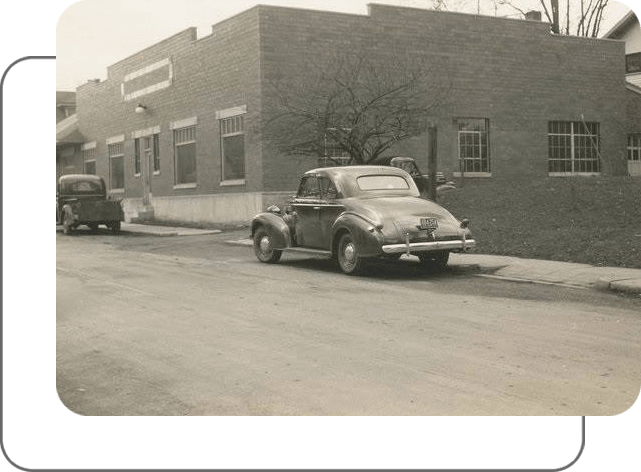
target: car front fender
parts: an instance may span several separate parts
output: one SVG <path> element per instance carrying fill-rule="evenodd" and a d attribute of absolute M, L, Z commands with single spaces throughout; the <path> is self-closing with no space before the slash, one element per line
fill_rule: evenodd
<path fill-rule="evenodd" d="M 335 253 L 341 236 L 348 231 L 354 239 L 358 248 L 359 255 L 363 257 L 371 257 L 383 254 L 382 247 L 384 240 L 383 236 L 378 228 L 370 221 L 354 213 L 343 213 L 335 222 L 332 228 L 332 252 Z"/>
<path fill-rule="evenodd" d="M 252 240 L 257 229 L 262 226 L 267 231 L 272 242 L 272 247 L 276 249 L 284 249 L 292 246 L 290 227 L 284 219 L 282 215 L 276 214 L 269 212 L 265 212 L 255 216 L 252 221 L 251 229 Z"/>

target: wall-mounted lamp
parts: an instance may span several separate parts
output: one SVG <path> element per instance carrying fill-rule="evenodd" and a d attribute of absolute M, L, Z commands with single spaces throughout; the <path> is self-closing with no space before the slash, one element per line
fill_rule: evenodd
<path fill-rule="evenodd" d="M 144 113 L 147 109 L 147 107 L 141 104 L 138 104 L 136 108 L 135 107 L 135 112 L 136 114 L 140 114 Z"/>

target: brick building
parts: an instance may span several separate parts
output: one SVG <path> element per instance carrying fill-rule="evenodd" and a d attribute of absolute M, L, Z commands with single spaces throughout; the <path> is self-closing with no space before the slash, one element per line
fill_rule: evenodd
<path fill-rule="evenodd" d="M 468 178 L 510 180 L 599 173 L 625 174 L 628 125 L 626 118 L 625 53 L 623 41 L 551 35 L 548 23 L 370 4 L 367 16 L 259 5 L 213 26 L 211 35 L 199 39 L 192 27 L 108 67 L 106 81 L 90 81 L 77 89 L 77 124 L 73 131 L 84 140 L 58 149 L 73 164 L 75 172 L 94 172 L 105 177 L 112 195 L 124 198 L 127 219 L 153 214 L 156 219 L 196 222 L 245 222 L 268 204 L 294 192 L 300 173 L 318 164 L 315 158 L 283 156 L 260 124 L 277 106 L 271 86 L 301 85 L 317 79 L 313 65 L 339 50 L 356 50 L 365 45 L 382 65 L 401 52 L 433 64 L 441 82 L 448 83 L 448 97 L 432 117 L 438 129 L 438 170 L 452 177 L 462 170 Z M 427 161 L 425 136 L 400 142 L 390 153 L 414 156 L 424 169 Z"/>

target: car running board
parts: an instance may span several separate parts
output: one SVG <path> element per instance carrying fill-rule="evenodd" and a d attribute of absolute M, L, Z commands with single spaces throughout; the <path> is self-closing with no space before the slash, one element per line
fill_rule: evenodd
<path fill-rule="evenodd" d="M 327 250 L 309 248 L 295 247 L 290 247 L 282 250 L 287 252 L 304 254 L 330 258 L 332 257 L 332 252 Z"/>

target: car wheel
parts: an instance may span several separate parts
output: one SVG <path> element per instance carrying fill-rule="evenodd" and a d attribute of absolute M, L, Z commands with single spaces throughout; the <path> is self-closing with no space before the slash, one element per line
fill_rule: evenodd
<path fill-rule="evenodd" d="M 339 241 L 337 253 L 337 258 L 339 266 L 344 273 L 350 275 L 356 274 L 362 269 L 363 259 L 359 256 L 357 244 L 350 233 L 346 233 L 341 236 Z"/>
<path fill-rule="evenodd" d="M 282 251 L 273 248 L 271 238 L 269 234 L 262 226 L 255 231 L 253 242 L 254 250 L 257 257 L 261 262 L 268 263 L 273 263 L 278 262 L 282 255 Z"/>
<path fill-rule="evenodd" d="M 440 269 L 444 269 L 447 265 L 449 258 L 450 251 L 438 251 L 434 252 L 419 253 L 418 256 L 421 263 L 431 268 Z"/>
<path fill-rule="evenodd" d="M 121 222 L 119 221 L 113 221 L 110 226 L 111 230 L 114 235 L 118 235 L 120 233 L 121 227 Z"/>
<path fill-rule="evenodd" d="M 66 209 L 65 209 L 62 217 L 63 223 L 63 234 L 67 235 L 71 234 L 74 228 L 73 223 L 73 217 L 70 211 Z"/>
<path fill-rule="evenodd" d="M 99 224 L 97 223 L 91 223 L 87 225 L 89 227 L 91 231 L 96 232 L 98 230 Z"/>

